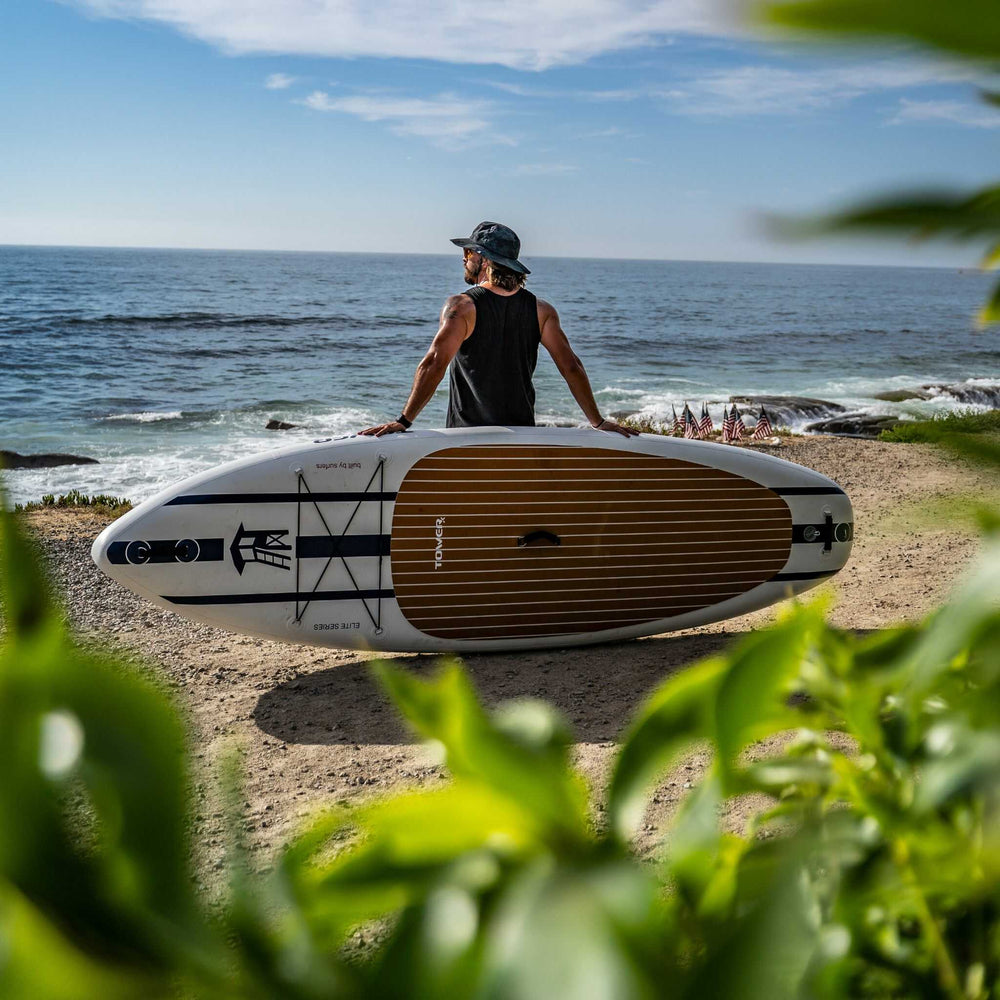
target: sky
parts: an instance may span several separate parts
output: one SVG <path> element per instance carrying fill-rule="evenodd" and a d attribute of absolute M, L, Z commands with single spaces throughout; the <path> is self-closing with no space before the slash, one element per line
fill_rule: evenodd
<path fill-rule="evenodd" d="M 993 180 L 1000 130 L 1000 112 L 978 101 L 974 72 L 901 47 L 832 50 L 765 35 L 709 0 L 423 0 L 4 0 L 0 20 L 0 243 L 439 253 L 485 218 L 516 228 L 526 257 L 546 256 L 958 265 L 976 263 L 972 248 L 851 239 L 798 243 L 778 242 L 764 224 L 767 216 L 831 210 L 889 190 L 950 186 L 969 189 Z"/>

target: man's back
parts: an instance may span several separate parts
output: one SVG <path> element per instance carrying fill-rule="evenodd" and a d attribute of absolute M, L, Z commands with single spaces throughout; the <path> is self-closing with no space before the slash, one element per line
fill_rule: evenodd
<path fill-rule="evenodd" d="M 463 341 L 452 361 L 450 375 L 450 397 L 446 426 L 534 426 L 534 409 L 535 395 L 532 380 L 541 336 L 536 296 L 523 288 L 511 295 L 499 294 L 484 286 L 476 286 L 464 294 L 473 301 L 476 313 L 473 332 Z"/>

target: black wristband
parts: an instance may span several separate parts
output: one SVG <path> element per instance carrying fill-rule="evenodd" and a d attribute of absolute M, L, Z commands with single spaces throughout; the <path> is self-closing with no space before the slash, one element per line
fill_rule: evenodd
<path fill-rule="evenodd" d="M 398 418 L 396 422 L 400 423 L 405 429 L 409 429 L 412 425 L 412 421 L 408 419 L 401 413 Z"/>

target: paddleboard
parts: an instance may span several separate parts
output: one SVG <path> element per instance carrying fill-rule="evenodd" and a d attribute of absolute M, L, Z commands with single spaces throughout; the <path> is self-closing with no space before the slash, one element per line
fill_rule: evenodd
<path fill-rule="evenodd" d="M 631 438 L 585 429 L 491 427 L 416 431 L 386 436 L 326 439 L 233 462 L 171 486 L 110 525 L 93 543 L 92 557 L 108 576 L 148 600 L 194 620 L 269 639 L 389 651 L 475 651 L 580 645 L 663 633 L 739 616 L 808 589 L 835 574 L 847 562 L 853 539 L 853 508 L 843 489 L 825 476 L 774 456 L 725 445 L 652 435 Z"/>

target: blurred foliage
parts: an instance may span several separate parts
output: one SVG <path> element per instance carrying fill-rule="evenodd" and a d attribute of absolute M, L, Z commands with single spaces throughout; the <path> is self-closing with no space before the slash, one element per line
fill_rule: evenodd
<path fill-rule="evenodd" d="M 446 785 L 323 813 L 284 849 L 271 871 L 254 872 L 234 832 L 225 898 L 211 910 L 192 878 L 186 752 L 177 713 L 161 692 L 112 660 L 76 648 L 14 517 L 3 515 L 2 582 L 6 638 L 0 654 L 0 997 L 9 998 L 289 997 L 570 998 L 996 997 L 1000 979 L 1000 539 L 990 541 L 981 567 L 947 606 L 922 623 L 863 638 L 827 627 L 820 605 L 799 607 L 730 651 L 669 676 L 645 701 L 624 734 L 606 792 L 597 806 L 571 760 L 572 733 L 551 707 L 529 699 L 486 711 L 457 662 L 426 677 L 383 663 L 377 677 L 415 732 L 440 747 L 452 779 Z M 657 783 L 683 754 L 708 742 L 716 751 L 709 772 L 685 800 L 667 835 L 667 852 L 656 864 L 640 860 L 632 848 Z M 718 818 L 727 800 L 760 792 L 770 804 L 741 835 L 721 831 Z M 375 921 L 378 942 L 358 953 L 351 936 Z M 769 754 L 746 751 L 768 737 Z"/>
<path fill-rule="evenodd" d="M 940 443 L 943 439 L 956 434 L 975 434 L 1000 435 L 1000 410 L 978 411 L 969 409 L 938 414 L 928 420 L 902 421 L 890 430 L 883 431 L 880 435 L 880 440 L 911 443 Z"/>
<path fill-rule="evenodd" d="M 948 3 L 926 0 L 781 0 L 763 5 L 763 18 L 779 26 L 854 39 L 866 37 L 915 40 L 933 51 L 965 57 L 979 64 L 983 72 L 995 73 L 1000 65 L 1000 5 L 994 0 L 954 0 Z M 825 218 L 776 224 L 779 233 L 802 236 L 848 231 L 907 234 L 915 239 L 947 238 L 987 245 L 980 267 L 990 270 L 1000 265 L 1000 186 L 992 185 L 974 192 L 920 191 L 886 197 Z M 977 317 L 981 323 L 1000 322 L 1000 282 L 996 284 Z M 980 95 L 989 105 L 1000 106 L 1000 94 L 985 91 Z"/>
<path fill-rule="evenodd" d="M 25 504 L 15 504 L 15 511 L 21 513 L 58 508 L 63 509 L 70 508 L 74 509 L 85 508 L 91 509 L 98 513 L 118 517 L 132 509 L 132 502 L 125 498 L 120 498 L 107 494 L 97 494 L 89 496 L 75 489 L 57 497 L 52 494 L 44 494 L 40 501 L 32 501 Z"/>

